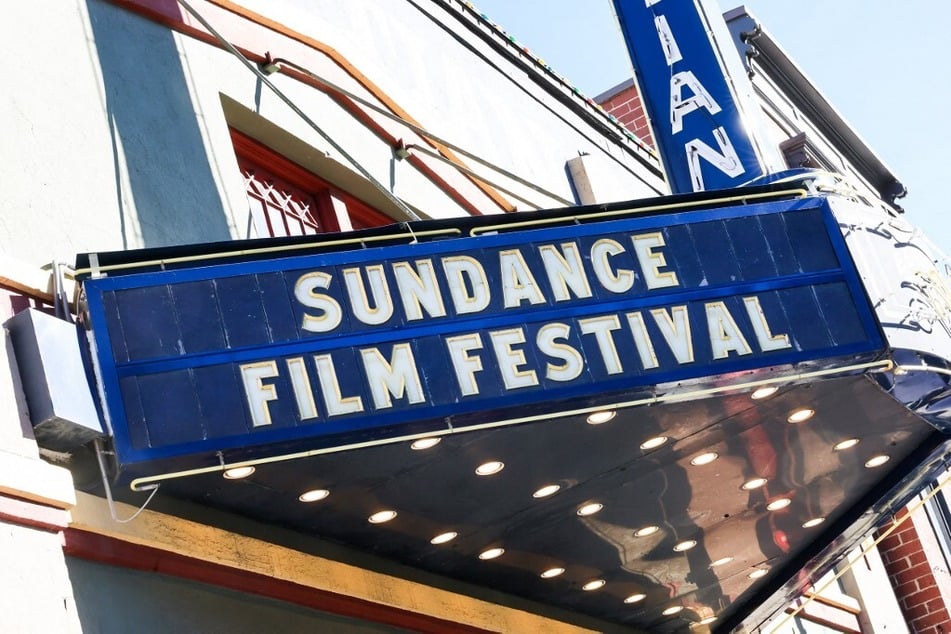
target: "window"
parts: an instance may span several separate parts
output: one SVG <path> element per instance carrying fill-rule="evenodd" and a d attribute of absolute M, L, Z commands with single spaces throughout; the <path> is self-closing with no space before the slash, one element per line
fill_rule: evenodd
<path fill-rule="evenodd" d="M 951 476 L 951 470 L 946 468 L 941 474 L 926 487 L 922 494 L 926 496 L 936 490 L 940 489 L 935 495 L 925 502 L 924 507 L 928 518 L 944 559 L 944 573 L 951 569 L 951 504 L 951 493 L 948 488 L 942 488 Z"/>
<path fill-rule="evenodd" d="M 240 170 L 244 180 L 253 223 L 258 235 L 264 237 L 277 237 L 303 235 L 373 227 L 394 223 L 390 217 L 349 195 L 334 189 L 332 185 L 300 166 L 238 131 L 232 129 L 231 134 Z"/>
<path fill-rule="evenodd" d="M 779 145 L 789 168 L 803 167 L 820 169 L 834 173 L 838 172 L 831 161 L 821 152 L 812 140 L 802 131 L 793 137 L 788 139 Z"/>

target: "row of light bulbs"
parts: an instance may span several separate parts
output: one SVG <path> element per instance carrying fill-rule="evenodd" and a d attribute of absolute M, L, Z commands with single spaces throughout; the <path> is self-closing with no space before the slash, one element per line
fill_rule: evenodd
<path fill-rule="evenodd" d="M 587 424 L 598 425 L 612 421 L 617 415 L 615 408 L 593 412 L 587 418 Z M 815 415 L 815 410 L 810 408 L 798 408 L 786 416 L 789 424 L 799 424 L 807 421 Z M 504 469 L 504 462 L 493 460 L 480 465 L 474 470 L 478 476 L 496 475 Z M 311 489 L 300 494 L 299 500 L 307 504 L 328 498 L 331 492 L 327 489 Z M 248 465 L 224 470 L 224 478 L 239 479 L 247 477 L 254 473 L 256 467 Z M 368 521 L 373 524 L 381 524 L 396 519 L 398 512 L 387 508 L 369 516 Z M 441 442 L 441 437 L 433 436 L 419 439 L 410 444 L 413 450 L 424 450 L 433 447 Z M 694 466 L 704 466 L 720 458 L 717 452 L 704 452 L 692 458 L 689 463 Z M 584 517 L 596 514 L 605 507 L 600 502 L 589 502 L 576 509 L 577 515 Z M 642 450 L 647 451 L 659 448 L 668 442 L 668 436 L 656 436 L 646 440 L 639 445 Z M 562 486 L 556 484 L 547 484 L 533 492 L 533 498 L 546 498 L 558 492 Z M 504 555 L 505 549 L 500 545 L 483 550 L 478 556 L 480 560 L 492 560 Z M 459 536 L 457 531 L 448 531 L 434 536 L 429 542 L 434 545 L 446 544 Z M 777 511 L 788 507 L 792 502 L 791 498 L 782 497 L 770 501 L 765 507 L 770 511 Z M 741 484 L 741 490 L 750 491 L 763 487 L 767 482 L 766 478 L 756 477 Z M 756 389 L 751 395 L 752 399 L 759 400 L 772 395 L 779 389 L 775 385 Z M 858 438 L 847 438 L 835 444 L 832 449 L 837 452 L 852 448 L 860 442 Z M 890 458 L 884 454 L 879 454 L 869 458 L 865 463 L 866 468 L 874 468 L 885 464 Z M 697 546 L 697 540 L 689 539 L 678 542 L 672 548 L 680 554 Z M 541 572 L 539 576 L 544 579 L 551 579 L 563 575 L 565 567 L 553 567 Z M 634 537 L 647 537 L 659 531 L 660 526 L 648 525 L 634 531 Z M 593 579 L 582 585 L 582 591 L 593 591 L 604 587 L 607 582 L 603 579 Z M 646 598 L 645 593 L 636 593 L 625 597 L 624 602 L 628 604 L 638 603 Z M 672 605 L 662 611 L 663 616 L 673 616 L 685 608 L 680 605 Z M 803 528 L 810 528 L 820 525 L 825 517 L 815 517 L 801 524 Z M 748 578 L 755 579 L 765 576 L 769 571 L 765 568 L 757 568 L 748 574 Z M 732 561 L 733 557 L 724 557 L 711 563 L 710 568 L 721 566 Z M 699 622 L 703 624 L 713 623 L 717 617 L 709 617 Z"/>

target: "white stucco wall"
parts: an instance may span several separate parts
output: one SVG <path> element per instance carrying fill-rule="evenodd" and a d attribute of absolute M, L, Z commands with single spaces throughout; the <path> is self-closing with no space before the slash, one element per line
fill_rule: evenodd
<path fill-rule="evenodd" d="M 302 141 L 316 153 L 347 163 L 326 141 L 225 50 L 171 30 L 102 0 L 40 1 L 11 5 L 0 27 L 0 35 L 22 63 L 10 64 L 6 88 L 0 95 L 0 115 L 6 123 L 0 155 L 4 186 L 0 202 L 0 247 L 6 257 L 36 267 L 56 259 L 70 262 L 76 253 L 210 241 L 247 236 L 247 209 L 222 107 L 222 96 L 232 99 Z M 616 197 L 646 197 L 663 190 L 663 181 L 628 150 L 619 134 L 614 140 L 527 79 L 525 68 L 508 61 L 460 25 L 439 4 L 367 0 L 298 3 L 246 1 L 248 7 L 331 46 L 426 128 L 571 202 L 575 200 L 565 161 L 585 152 L 615 184 Z M 391 147 L 322 92 L 284 75 L 273 75 L 271 80 L 377 179 L 427 216 L 444 217 L 466 213 L 455 201 L 407 162 L 394 162 Z M 358 84 L 328 57 L 296 43 L 271 53 L 288 57 L 350 90 L 362 91 Z M 495 175 L 495 180 L 542 207 L 562 206 L 556 200 Z M 274 32 L 253 28 L 247 42 L 273 45 Z M 474 184 L 456 175 L 461 193 L 476 192 Z M 463 157 L 469 166 L 487 174 L 492 172 Z M 506 196 L 521 209 L 531 206 Z"/>
<path fill-rule="evenodd" d="M 3 131 L 0 135 L 0 283 L 42 294 L 49 275 L 41 268 L 53 261 L 72 262 L 77 253 L 165 246 L 248 237 L 248 205 L 228 129 L 234 103 L 295 141 L 302 156 L 345 164 L 343 156 L 227 52 L 103 0 L 38 0 L 8 5 L 0 25 L 0 37 L 12 55 L 0 97 Z M 643 152 L 637 157 L 619 132 L 609 140 L 602 129 L 528 82 L 525 68 L 511 63 L 469 33 L 477 53 L 463 48 L 443 27 L 409 4 L 395 0 L 349 0 L 345 2 L 299 2 L 303 15 L 290 13 L 293 2 L 258 3 L 259 12 L 337 48 L 354 66 L 427 128 L 572 202 L 575 198 L 564 163 L 582 151 L 603 163 L 607 177 L 615 179 L 619 197 L 649 196 L 663 189 L 663 182 Z M 6 564 L 0 582 L 8 590 L 0 607 L 4 631 L 76 631 L 80 630 L 58 534 L 0 522 L 0 556 Z M 445 217 L 467 213 L 455 199 L 406 162 L 394 162 L 391 148 L 364 124 L 322 92 L 283 74 L 270 79 L 378 180 L 426 216 Z M 33 437 L 5 331 L 0 352 L 0 404 L 0 491 L 67 510 L 73 505 L 70 472 L 42 461 Z M 370 96 L 340 65 L 315 49 L 262 27 L 234 28 L 228 34 L 259 54 L 271 50 L 353 91 Z M 444 165 L 431 163 L 464 196 L 488 200 L 473 184 Z M 553 197 L 507 182 L 515 192 L 545 207 L 561 206 Z M 374 115 L 394 136 L 412 138 L 412 133 Z M 5 320 L 14 310 L 3 303 L 0 314 Z M 214 17 L 211 5 L 193 2 Z M 483 174 L 490 171 L 465 160 Z"/>

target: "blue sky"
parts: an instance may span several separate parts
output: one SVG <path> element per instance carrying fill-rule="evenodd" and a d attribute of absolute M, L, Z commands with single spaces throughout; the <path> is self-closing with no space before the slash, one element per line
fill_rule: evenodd
<path fill-rule="evenodd" d="M 944 187 L 950 182 L 948 153 L 951 149 L 951 45 L 951 2 L 940 0 L 907 0 L 902 4 L 880 0 L 749 0 L 745 5 L 910 191 L 901 202 L 909 219 L 946 253 L 951 255 L 951 203 Z M 589 96 L 594 96 L 630 77 L 630 64 L 609 0 L 473 0 L 475 6 Z M 724 11 L 740 4 L 734 0 L 719 0 Z"/>

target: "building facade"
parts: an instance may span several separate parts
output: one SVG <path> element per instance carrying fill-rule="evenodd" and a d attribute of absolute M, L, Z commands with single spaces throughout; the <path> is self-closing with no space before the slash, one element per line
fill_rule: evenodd
<path fill-rule="evenodd" d="M 783 622 L 778 632 L 827 626 L 839 631 L 894 631 L 939 632 L 951 626 L 947 609 L 951 598 L 944 589 L 951 586 L 947 573 L 949 564 L 947 494 L 939 485 L 947 479 L 947 471 L 939 470 L 933 483 L 837 565 L 835 574 L 830 574 L 793 603 L 787 612 L 797 614 L 796 618 L 775 617 L 773 623 Z M 902 211 L 898 203 L 906 191 L 893 174 L 788 57 L 757 18 L 742 7 L 726 13 L 724 17 L 762 111 L 758 130 L 782 151 L 787 168 L 815 168 L 839 174 L 864 201 L 884 202 L 894 213 Z M 651 130 L 637 86 L 633 79 L 622 82 L 594 99 L 644 142 L 652 145 Z M 931 246 L 940 263 L 943 256 L 938 248 Z"/>
<path fill-rule="evenodd" d="M 670 631 L 761 626 L 808 587 L 830 577 L 847 552 L 940 471 L 944 444 L 938 388 L 943 339 L 903 345 L 885 337 L 864 294 L 887 297 L 892 278 L 868 276 L 879 247 L 833 231 L 833 221 L 906 227 L 895 204 L 901 185 L 744 12 L 726 16 L 742 45 L 757 46 L 752 77 L 772 141 L 792 167 L 818 167 L 838 175 L 672 197 L 644 117 L 617 109 L 634 85 L 591 100 L 466 2 L 439 0 L 324 2 L 82 0 L 16 5 L 0 29 L 19 57 L 0 107 L 8 123 L 0 159 L 8 178 L 0 202 L 0 267 L 7 374 L 0 382 L 0 511 L 4 630 L 26 632 L 231 631 Z M 920 582 L 920 555 L 906 547 L 907 523 L 860 556 L 907 590 L 894 605 L 853 602 L 885 575 L 851 573 L 795 617 L 859 626 L 925 617 L 905 597 L 916 595 L 928 609 L 947 570 Z M 919 318 L 942 324 L 943 280 L 927 278 Z M 942 548 L 915 519 L 927 561 Z M 320 329 L 331 333 L 321 349 L 301 348 Z M 57 381 L 82 388 L 63 405 Z M 414 406 L 431 401 L 434 413 L 416 416 Z M 451 346 L 447 363 L 430 341 Z M 901 377 L 927 376 L 928 389 Z M 612 344 L 622 325 L 631 341 Z"/>

